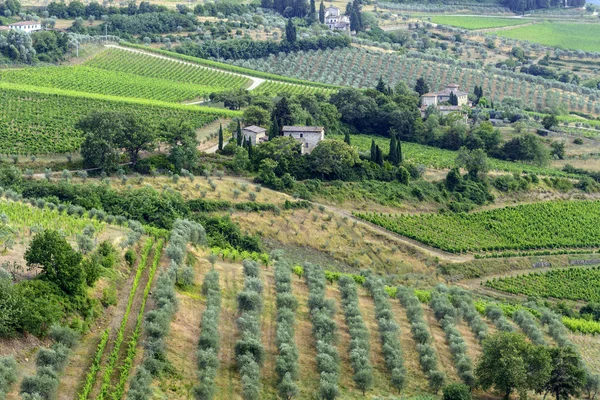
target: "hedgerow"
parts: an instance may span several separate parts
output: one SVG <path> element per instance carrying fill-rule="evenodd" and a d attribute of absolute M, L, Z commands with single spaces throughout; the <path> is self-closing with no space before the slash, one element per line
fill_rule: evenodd
<path fill-rule="evenodd" d="M 309 295 L 308 304 L 310 311 L 313 328 L 313 335 L 316 343 L 317 355 L 317 365 L 320 376 L 319 397 L 326 400 L 330 400 L 336 398 L 339 394 L 339 389 L 338 385 L 339 377 L 339 357 L 335 343 L 337 339 L 337 328 L 333 317 L 335 313 L 336 309 L 334 301 L 330 299 L 325 299 L 326 282 L 324 272 L 320 266 L 307 263 L 304 266 L 304 272 L 309 291 Z"/>
<path fill-rule="evenodd" d="M 375 314 L 378 324 L 382 351 L 385 361 L 387 369 L 390 374 L 392 386 L 400 392 L 404 387 L 406 380 L 406 370 L 399 339 L 399 327 L 395 320 L 387 298 L 385 287 L 380 279 L 368 277 L 364 285 L 373 299 L 375 306 Z"/>
<path fill-rule="evenodd" d="M 358 296 L 354 279 L 347 276 L 342 276 L 339 280 L 339 284 L 343 308 L 351 339 L 350 344 L 350 359 L 354 372 L 353 378 L 358 388 L 365 394 L 373 385 L 373 369 L 369 359 L 369 352 L 370 348 L 369 339 L 369 333 L 359 309 L 358 300 Z"/>
<path fill-rule="evenodd" d="M 538 326 L 532 313 L 526 310 L 522 309 L 516 311 L 513 315 L 513 319 L 517 324 L 530 339 L 534 344 L 539 345 L 547 345 L 547 343 L 540 328 Z"/>
<path fill-rule="evenodd" d="M 259 267 L 257 263 L 251 260 L 244 260 L 243 265 L 245 278 L 244 289 L 237 296 L 238 309 L 240 313 L 237 322 L 240 333 L 240 338 L 235 345 L 235 352 L 238 370 L 241 376 L 242 392 L 244 400 L 256 400 L 260 398 L 260 370 L 264 357 L 264 349 L 261 339 L 262 333 L 260 325 L 260 315 L 263 304 L 262 294 L 263 290 L 263 285 L 260 279 Z"/>
<path fill-rule="evenodd" d="M 72 347 L 76 344 L 78 336 L 76 332 L 69 328 L 55 325 L 50 329 L 49 336 L 55 341 L 50 348 L 41 348 L 36 357 L 36 375 L 29 376 L 25 376 L 21 383 L 20 391 L 21 397 L 37 398 L 47 400 L 54 399 L 59 382 L 58 376 L 66 364 Z"/>
<path fill-rule="evenodd" d="M 510 324 L 508 320 L 505 316 L 503 311 L 498 307 L 494 305 L 490 304 L 485 309 L 485 314 L 494 324 L 499 331 L 506 332 L 514 332 L 515 330 L 514 326 Z"/>
<path fill-rule="evenodd" d="M 471 359 L 467 354 L 467 346 L 461 334 L 456 326 L 457 320 L 459 316 L 457 309 L 452 306 L 448 296 L 448 289 L 442 285 L 438 285 L 432 293 L 432 299 L 430 303 L 436 317 L 445 333 L 448 344 L 453 357 L 458 374 L 465 384 L 471 387 L 475 387 L 475 378 Z"/>
<path fill-rule="evenodd" d="M 169 243 L 166 249 L 166 253 L 170 261 L 168 269 L 160 274 L 155 284 L 152 297 L 156 308 L 147 313 L 144 322 L 144 328 L 146 339 L 144 343 L 144 360 L 131 381 L 127 398 L 133 400 L 146 400 L 151 398 L 152 394 L 151 384 L 153 377 L 164 371 L 166 358 L 164 352 L 166 346 L 165 339 L 169 332 L 170 322 L 177 309 L 177 302 L 175 286 L 179 269 L 183 266 L 188 243 L 197 245 L 206 243 L 206 234 L 204 228 L 199 224 L 191 221 L 178 219 L 174 223 L 169 239 Z"/>
<path fill-rule="evenodd" d="M 17 380 L 17 364 L 13 356 L 7 356 L 5 357 L 0 357 L 0 400 L 5 400 L 7 394 L 10 390 L 10 388 Z"/>
<path fill-rule="evenodd" d="M 201 324 L 201 331 L 199 339 L 197 355 L 198 359 L 198 383 L 194 388 L 194 395 L 197 400 L 209 400 L 213 398 L 215 393 L 215 384 L 214 380 L 216 375 L 219 363 L 218 352 L 219 354 L 219 319 L 221 307 L 221 295 L 219 283 L 219 273 L 213 269 L 206 274 L 202 288 L 202 293 L 206 299 L 206 308 L 202 315 Z"/>
<path fill-rule="evenodd" d="M 463 318 L 467 323 L 475 336 L 480 342 L 487 336 L 488 330 L 487 324 L 483 320 L 477 310 L 469 293 L 462 289 L 455 287 L 450 290 L 452 303 L 461 313 Z"/>
<path fill-rule="evenodd" d="M 445 380 L 445 376 L 438 368 L 438 359 L 436 353 L 431 344 L 432 338 L 427 324 L 424 319 L 424 314 L 421 303 L 412 290 L 406 287 L 399 286 L 396 293 L 407 313 L 407 317 L 411 325 L 411 329 L 414 339 L 417 343 L 417 349 L 421 368 L 428 378 L 430 388 L 436 393 L 444 386 Z"/>
<path fill-rule="evenodd" d="M 276 343 L 278 350 L 278 355 L 276 363 L 276 369 L 278 376 L 278 390 L 281 397 L 285 399 L 290 399 L 296 396 L 299 391 L 297 383 L 299 366 L 298 363 L 298 350 L 294 339 L 295 335 L 295 314 L 297 306 L 297 300 L 292 293 L 291 269 L 284 261 L 278 261 L 275 265 L 275 280 L 277 315 Z"/>

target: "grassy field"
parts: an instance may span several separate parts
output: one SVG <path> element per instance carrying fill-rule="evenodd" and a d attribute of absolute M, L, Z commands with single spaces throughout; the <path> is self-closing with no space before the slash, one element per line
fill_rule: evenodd
<path fill-rule="evenodd" d="M 464 16 L 459 17 L 451 16 L 433 16 L 430 21 L 437 24 L 454 26 L 470 30 L 495 28 L 520 25 L 529 22 L 529 20 L 510 18 L 504 18 L 490 17 L 492 18 Z"/>
<path fill-rule="evenodd" d="M 590 51 L 595 52 L 600 51 L 600 42 L 598 39 L 600 36 L 600 24 L 553 23 L 542 23 L 540 24 L 530 25 L 502 31 L 494 32 L 498 35 L 515 39 L 539 43 L 546 45 L 568 49 Z"/>

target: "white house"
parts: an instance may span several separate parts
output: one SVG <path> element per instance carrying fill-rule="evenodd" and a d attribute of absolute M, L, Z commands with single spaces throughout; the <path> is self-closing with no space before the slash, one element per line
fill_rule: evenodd
<path fill-rule="evenodd" d="M 41 24 L 40 22 L 32 21 L 21 21 L 9 25 L 10 30 L 20 30 L 28 33 L 41 30 L 42 29 Z"/>
<path fill-rule="evenodd" d="M 340 9 L 336 7 L 330 6 L 325 9 L 325 24 L 332 30 L 349 30 L 350 24 L 349 17 L 341 14 Z"/>
<path fill-rule="evenodd" d="M 324 140 L 324 127 L 314 126 L 284 126 L 282 131 L 284 136 L 288 136 L 292 137 L 301 143 L 301 154 L 307 154 L 311 152 L 318 145 L 320 141 Z"/>
<path fill-rule="evenodd" d="M 266 138 L 266 129 L 261 127 L 252 125 L 253 126 L 247 126 L 242 129 L 242 134 L 247 142 L 249 139 L 253 146 L 262 140 L 260 139 Z"/>

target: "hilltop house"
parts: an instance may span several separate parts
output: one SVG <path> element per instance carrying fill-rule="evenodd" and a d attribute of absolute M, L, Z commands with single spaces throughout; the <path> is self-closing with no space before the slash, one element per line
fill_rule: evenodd
<path fill-rule="evenodd" d="M 441 91 L 433 93 L 428 93 L 421 96 L 421 108 L 422 114 L 430 106 L 434 106 L 444 115 L 461 110 L 463 105 L 469 105 L 468 96 L 467 92 L 460 91 L 459 85 L 455 84 L 449 84 Z M 443 104 L 444 103 L 449 103 L 451 95 L 452 93 L 457 99 L 457 105 Z"/>
<path fill-rule="evenodd" d="M 312 126 L 284 126 L 282 131 L 284 136 L 288 136 L 292 137 L 301 143 L 301 154 L 308 154 L 318 145 L 320 141 L 324 140 L 324 127 Z"/>
<path fill-rule="evenodd" d="M 262 141 L 266 140 L 266 129 L 258 126 L 253 125 L 251 126 L 247 126 L 242 129 L 242 134 L 246 140 L 251 142 L 253 146 Z"/>
<path fill-rule="evenodd" d="M 28 33 L 41 30 L 41 24 L 40 22 L 32 21 L 21 21 L 9 25 L 10 30 L 20 30 Z"/>
<path fill-rule="evenodd" d="M 348 17 L 341 14 L 340 9 L 336 7 L 330 6 L 325 9 L 325 24 L 332 30 L 340 30 L 349 31 L 350 27 L 350 21 Z"/>

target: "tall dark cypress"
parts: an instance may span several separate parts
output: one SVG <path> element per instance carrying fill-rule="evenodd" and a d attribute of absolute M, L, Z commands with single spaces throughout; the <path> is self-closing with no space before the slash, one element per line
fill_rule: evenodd
<path fill-rule="evenodd" d="M 319 13 L 319 22 L 322 24 L 324 24 L 325 20 L 325 9 L 323 1 L 321 0 L 320 4 Z"/>
<path fill-rule="evenodd" d="M 394 132 L 390 132 L 391 134 L 391 138 L 390 143 L 388 161 L 393 165 L 397 165 L 398 163 L 398 157 L 397 150 L 398 150 L 396 137 L 396 133 Z"/>
<path fill-rule="evenodd" d="M 402 144 L 400 139 L 398 139 L 397 142 L 397 150 L 398 160 L 398 164 L 401 164 L 403 161 Z"/>
<path fill-rule="evenodd" d="M 237 142 L 237 146 L 242 146 L 243 140 L 244 137 L 243 137 L 242 133 L 240 120 L 239 119 L 237 123 L 236 136 Z"/>
<path fill-rule="evenodd" d="M 344 142 L 348 144 L 349 145 L 351 145 L 351 139 L 349 130 L 346 129 L 344 138 Z"/>
<path fill-rule="evenodd" d="M 219 132 L 218 137 L 218 150 L 222 150 L 223 148 L 223 133 L 222 124 L 220 124 Z"/>
<path fill-rule="evenodd" d="M 376 145 L 374 140 L 373 138 L 371 145 L 370 155 L 370 159 L 372 162 L 376 162 Z"/>
<path fill-rule="evenodd" d="M 381 166 L 383 166 L 384 163 L 383 154 L 379 146 L 376 146 L 376 163 Z"/>
<path fill-rule="evenodd" d="M 275 115 L 274 115 L 268 135 L 269 140 L 271 140 L 279 136 L 280 132 L 280 129 L 278 121 Z"/>

